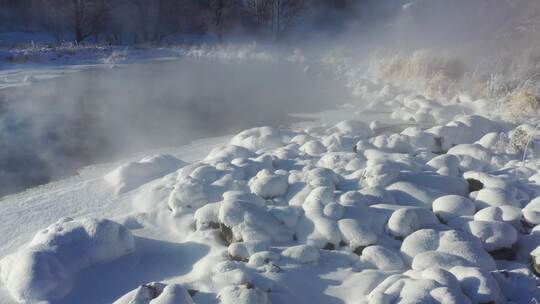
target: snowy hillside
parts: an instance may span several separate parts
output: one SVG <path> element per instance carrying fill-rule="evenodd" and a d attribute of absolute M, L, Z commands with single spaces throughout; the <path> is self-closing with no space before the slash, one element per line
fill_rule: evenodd
<path fill-rule="evenodd" d="M 504 121 L 494 100 L 476 99 L 464 94 L 459 98 L 436 100 L 374 80 L 367 80 L 355 66 L 331 56 L 318 62 L 331 66 L 355 98 L 328 112 L 293 114 L 302 121 L 288 128 L 261 127 L 249 129 L 233 136 L 203 140 L 174 150 L 164 149 L 157 154 L 133 158 L 125 162 L 88 167 L 78 176 L 9 196 L 0 201 L 0 253 L 1 303 L 220 303 L 227 304 L 258 303 L 528 303 L 539 299 L 540 243 L 540 133 L 536 125 Z M 306 61 L 297 54 L 287 60 Z M 200 56 L 221 56 L 201 52 Z"/>

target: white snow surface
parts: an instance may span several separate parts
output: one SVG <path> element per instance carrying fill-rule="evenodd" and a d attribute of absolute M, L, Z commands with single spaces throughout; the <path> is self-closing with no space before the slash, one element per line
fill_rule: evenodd
<path fill-rule="evenodd" d="M 202 140 L 183 147 L 152 152 L 149 157 L 136 156 L 121 163 L 97 165 L 83 170 L 77 176 L 6 197 L 0 201 L 0 303 L 168 303 L 278 304 L 285 303 L 527 303 L 540 299 L 537 275 L 540 269 L 540 160 L 509 148 L 485 134 L 504 134 L 509 139 L 519 126 L 478 114 L 486 111 L 486 103 L 471 101 L 451 105 L 364 80 L 346 84 L 355 91 L 353 102 L 328 112 L 295 115 L 316 120 L 299 123 L 287 129 L 270 127 L 251 128 L 234 136 Z"/>

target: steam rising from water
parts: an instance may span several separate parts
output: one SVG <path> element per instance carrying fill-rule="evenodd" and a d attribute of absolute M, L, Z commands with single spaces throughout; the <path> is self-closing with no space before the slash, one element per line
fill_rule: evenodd
<path fill-rule="evenodd" d="M 27 186 L 45 182 L 58 177 L 74 173 L 80 166 L 117 157 L 147 149 L 185 144 L 194 139 L 231 133 L 249 127 L 263 125 L 279 126 L 290 122 L 288 114 L 295 111 L 317 110 L 343 99 L 339 85 L 322 70 L 308 70 L 301 64 L 268 60 L 255 60 L 186 59 L 159 63 L 135 65 L 116 69 L 84 71 L 61 78 L 3 91 L 3 106 L 1 120 L 0 163 L 0 193 L 7 193 L 20 190 Z"/>

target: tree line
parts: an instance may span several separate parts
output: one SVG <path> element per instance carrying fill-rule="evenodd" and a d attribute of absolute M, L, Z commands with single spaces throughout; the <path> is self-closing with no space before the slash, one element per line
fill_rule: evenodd
<path fill-rule="evenodd" d="M 116 44 L 139 43 L 160 43 L 176 35 L 211 36 L 219 42 L 236 34 L 251 36 L 262 39 L 287 39 L 308 29 L 327 30 L 338 28 L 351 19 L 360 16 L 378 1 L 374 0 L 361 1 L 357 0 L 0 0 L 0 30 L 17 30 L 44 31 L 52 34 L 59 40 L 73 40 L 79 43 L 87 41 Z"/>

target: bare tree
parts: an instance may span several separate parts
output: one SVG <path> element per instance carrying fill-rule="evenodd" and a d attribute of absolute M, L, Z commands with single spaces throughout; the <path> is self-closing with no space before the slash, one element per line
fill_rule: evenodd
<path fill-rule="evenodd" d="M 53 22 L 62 22 L 61 19 L 65 20 L 72 29 L 76 42 L 79 43 L 83 41 L 97 31 L 100 25 L 108 16 L 110 5 L 109 1 L 105 0 L 43 0 L 45 5 L 58 12 L 62 19 L 51 18 Z"/>
<path fill-rule="evenodd" d="M 217 37 L 219 43 L 222 43 L 225 31 L 234 25 L 238 23 L 238 19 L 240 15 L 241 1 L 239 0 L 207 0 L 206 4 L 204 8 L 206 10 L 208 29 L 214 33 Z"/>
<path fill-rule="evenodd" d="M 269 31 L 276 40 L 280 39 L 296 25 L 297 25 L 301 22 L 304 15 L 309 7 L 308 0 L 248 0 L 247 5 L 248 14 L 252 16 L 259 28 Z"/>

